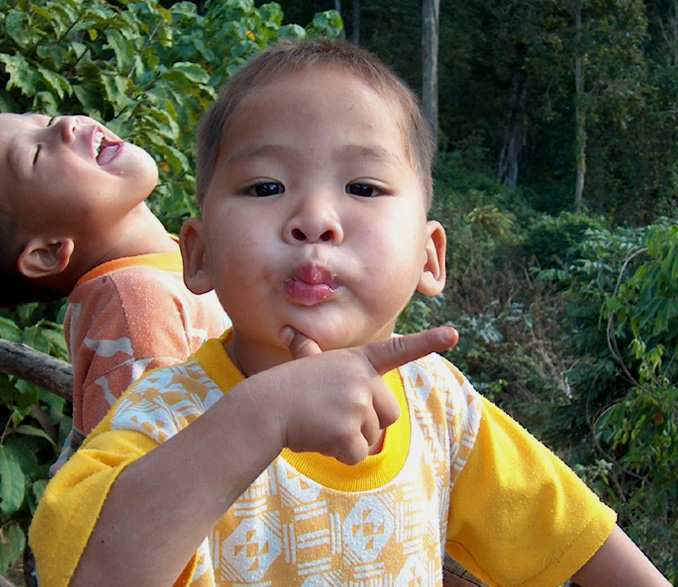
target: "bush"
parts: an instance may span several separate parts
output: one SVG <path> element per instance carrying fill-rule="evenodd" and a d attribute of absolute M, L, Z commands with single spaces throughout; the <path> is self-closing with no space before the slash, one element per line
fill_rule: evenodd
<path fill-rule="evenodd" d="M 582 363 L 572 373 L 572 396 L 569 409 L 577 416 L 577 431 L 567 428 L 560 429 L 556 435 L 560 442 L 581 434 L 579 445 L 574 444 L 581 473 L 620 514 L 620 523 L 631 536 L 673 581 L 678 577 L 678 569 L 674 554 L 678 538 L 678 520 L 675 509 L 678 497 L 675 473 L 678 467 L 678 389 L 676 385 L 678 340 L 678 224 L 671 221 L 660 221 L 646 228 L 591 232 L 579 245 L 574 260 L 563 271 L 545 270 L 540 276 L 555 280 L 562 287 L 566 304 L 560 333 L 563 340 L 569 337 L 570 351 Z"/>
<path fill-rule="evenodd" d="M 525 256 L 529 259 L 534 259 L 538 265 L 543 268 L 566 267 L 576 254 L 578 248 L 589 230 L 600 230 L 604 227 L 601 221 L 586 216 L 565 212 L 557 216 L 544 215 L 528 229 L 523 245 Z"/>

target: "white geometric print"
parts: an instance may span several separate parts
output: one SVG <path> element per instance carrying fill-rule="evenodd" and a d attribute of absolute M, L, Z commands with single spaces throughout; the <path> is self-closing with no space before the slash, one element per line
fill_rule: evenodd
<path fill-rule="evenodd" d="M 285 493 L 289 494 L 287 500 L 283 494 L 283 499 L 286 504 L 290 504 L 294 502 L 301 503 L 311 503 L 316 499 L 321 489 L 320 485 L 310 480 L 288 464 L 282 457 L 275 461 L 276 465 L 276 471 L 279 487 L 286 489 Z M 287 501 L 290 497 L 294 500 Z"/>
<path fill-rule="evenodd" d="M 122 353 L 133 357 L 133 351 L 130 338 L 124 337 L 115 340 L 99 339 L 91 339 L 88 337 L 83 340 L 84 346 L 93 351 L 98 355 L 104 357 L 111 357 L 118 353 Z"/>
<path fill-rule="evenodd" d="M 238 527 L 222 544 L 222 558 L 229 561 L 242 580 L 247 577 L 248 582 L 259 581 L 263 578 L 271 565 L 282 552 L 282 545 L 279 537 L 255 519 L 247 519 L 242 521 Z"/>
<path fill-rule="evenodd" d="M 419 556 L 413 555 L 407 559 L 394 583 L 394 587 L 425 587 L 431 584 L 427 576 L 426 569 Z"/>
<path fill-rule="evenodd" d="M 333 587 L 332 583 L 331 583 L 325 578 L 321 576 L 315 576 L 307 578 L 302 584 L 301 587 Z"/>
<path fill-rule="evenodd" d="M 360 559 L 365 562 L 372 562 L 377 558 L 393 534 L 394 528 L 394 521 L 392 515 L 379 499 L 373 496 L 367 496 L 361 498 L 348 515 L 344 521 L 343 528 L 343 539 L 346 546 L 351 548 Z"/>

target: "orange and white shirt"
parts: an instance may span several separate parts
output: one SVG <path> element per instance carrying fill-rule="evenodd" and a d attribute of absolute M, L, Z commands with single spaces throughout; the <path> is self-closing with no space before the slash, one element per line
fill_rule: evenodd
<path fill-rule="evenodd" d="M 99 265 L 81 277 L 68 299 L 69 304 L 64 321 L 64 332 L 74 370 L 73 407 L 73 429 L 52 472 L 57 469 L 73 454 L 87 434 L 97 425 L 120 395 L 135 381 L 150 369 L 182 363 L 209 338 L 219 336 L 230 323 L 214 292 L 202 295 L 193 294 L 184 283 L 181 253 L 177 252 L 140 255 L 116 259 Z"/>
<path fill-rule="evenodd" d="M 442 558 L 445 550 L 475 575 L 491 585 L 558 586 L 573 574 L 603 545 L 617 518 L 558 458 L 500 410 L 481 397 L 451 364 L 435 353 L 386 374 L 385 379 L 401 406 L 401 416 L 386 432 L 382 451 L 353 467 L 315 453 L 294 453 L 285 449 L 247 489 L 209 533 L 176 584 L 195 587 L 284 585 L 288 587 L 442 585 Z M 92 532 L 105 498 L 121 470 L 189 425 L 243 379 L 225 351 L 229 333 L 208 342 L 184 364 L 153 371 L 131 388 L 48 486 L 33 519 L 29 540 L 36 557 L 40 584 L 47 587 L 67 585 Z"/>

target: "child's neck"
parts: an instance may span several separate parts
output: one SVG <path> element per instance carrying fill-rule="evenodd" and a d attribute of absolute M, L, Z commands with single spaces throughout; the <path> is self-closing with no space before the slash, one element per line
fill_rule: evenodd
<path fill-rule="evenodd" d="M 143 202 L 142 204 L 126 217 L 124 222 L 104 235 L 91 250 L 92 254 L 88 255 L 84 265 L 92 265 L 84 269 L 88 270 L 107 261 L 119 258 L 145 254 L 172 252 L 179 252 L 179 245 L 166 230 L 160 221 L 153 214 Z"/>
<path fill-rule="evenodd" d="M 236 343 L 233 339 L 225 345 L 225 349 L 234 365 L 247 377 L 268 369 L 293 359 L 288 351 L 277 349 L 269 349 L 267 352 L 262 349 L 256 353 L 247 352 L 243 350 L 243 345 Z M 233 333 L 234 339 L 237 335 L 234 329 Z"/>
<path fill-rule="evenodd" d="M 129 214 L 122 223 L 112 227 L 104 233 L 97 235 L 84 235 L 80 240 L 76 240 L 75 250 L 68 267 L 60 276 L 62 290 L 69 293 L 81 277 L 90 270 L 103 263 L 120 258 L 145 254 L 179 252 L 179 245 L 143 202 Z"/>

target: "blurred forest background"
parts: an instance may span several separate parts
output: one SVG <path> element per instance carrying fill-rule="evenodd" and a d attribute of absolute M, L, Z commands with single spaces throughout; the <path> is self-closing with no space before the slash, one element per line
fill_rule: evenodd
<path fill-rule="evenodd" d="M 400 320 L 402 333 L 448 322 L 458 328 L 462 340 L 448 355 L 483 393 L 505 409 L 567 461 L 620 515 L 620 524 L 674 583 L 678 578 L 678 219 L 678 0 L 441 0 L 435 38 L 422 34 L 423 14 L 435 13 L 436 0 L 290 0 L 273 3 L 232 0 L 175 3 L 170 1 L 0 0 L 0 111 L 89 114 L 153 154 L 160 167 L 161 181 L 149 204 L 172 232 L 195 209 L 193 128 L 220 85 L 250 54 L 282 37 L 343 36 L 379 54 L 419 93 L 437 41 L 437 156 L 433 216 L 444 223 L 448 233 L 448 286 L 439 299 L 414 299 Z M 0 374 L 0 574 L 22 559 L 27 526 L 70 422 L 69 401 L 21 379 Z M 61 329 L 64 304 L 30 305 L 0 313 L 0 336 L 59 358 L 68 358 Z"/>

